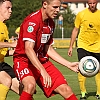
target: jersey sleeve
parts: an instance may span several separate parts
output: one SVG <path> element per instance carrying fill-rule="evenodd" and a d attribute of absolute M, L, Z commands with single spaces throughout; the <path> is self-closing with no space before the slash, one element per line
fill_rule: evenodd
<path fill-rule="evenodd" d="M 23 25 L 23 40 L 27 40 L 33 42 L 37 41 L 36 40 L 36 34 L 39 28 L 39 23 L 36 21 L 32 19 L 33 20 L 30 20 L 26 21 Z"/>
<path fill-rule="evenodd" d="M 76 16 L 74 24 L 75 24 L 75 27 L 79 28 L 80 27 L 81 19 L 80 14 L 79 12 Z"/>

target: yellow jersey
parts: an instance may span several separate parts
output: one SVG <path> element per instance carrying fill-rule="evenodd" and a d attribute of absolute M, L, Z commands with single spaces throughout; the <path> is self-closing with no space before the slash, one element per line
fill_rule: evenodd
<path fill-rule="evenodd" d="M 8 30 L 6 25 L 2 22 L 0 20 L 0 42 L 4 42 L 9 40 L 8 34 Z M 4 58 L 8 50 L 8 48 L 0 48 L 0 62 L 3 62 L 4 60 Z"/>
<path fill-rule="evenodd" d="M 80 31 L 78 37 L 78 48 L 82 48 L 90 52 L 99 53 L 100 53 L 100 10 L 97 10 L 97 11 L 93 13 L 92 13 L 88 8 L 78 13 L 75 20 L 75 27 L 80 28 Z"/>
<path fill-rule="evenodd" d="M 20 30 L 20 27 L 18 27 L 15 31 L 15 33 L 19 34 Z"/>

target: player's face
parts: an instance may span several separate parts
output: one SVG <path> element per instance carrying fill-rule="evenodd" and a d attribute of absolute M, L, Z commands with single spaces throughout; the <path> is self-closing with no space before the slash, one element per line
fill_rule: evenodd
<path fill-rule="evenodd" d="M 97 5 L 97 0 L 88 0 L 88 3 L 90 11 L 94 12 L 98 9 L 96 7 Z"/>
<path fill-rule="evenodd" d="M 9 19 L 10 15 L 11 17 L 12 9 L 11 11 L 12 5 L 10 1 L 6 1 L 1 4 L 0 5 L 0 20 L 4 21 L 5 20 Z"/>
<path fill-rule="evenodd" d="M 56 17 L 60 10 L 60 6 L 61 4 L 60 0 L 54 0 L 50 2 L 48 5 L 48 2 L 45 10 L 46 10 L 46 13 L 47 17 L 54 18 Z"/>

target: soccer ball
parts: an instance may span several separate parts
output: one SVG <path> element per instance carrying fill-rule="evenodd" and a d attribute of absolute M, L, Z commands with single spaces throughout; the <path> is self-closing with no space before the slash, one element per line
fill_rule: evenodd
<path fill-rule="evenodd" d="M 91 56 L 86 56 L 82 58 L 79 63 L 79 70 L 82 75 L 86 77 L 90 77 L 94 76 L 99 72 L 100 68 L 99 62 L 98 61 L 95 57 Z"/>

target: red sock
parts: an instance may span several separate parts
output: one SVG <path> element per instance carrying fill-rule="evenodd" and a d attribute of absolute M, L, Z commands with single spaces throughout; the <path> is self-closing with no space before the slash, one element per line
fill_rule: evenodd
<path fill-rule="evenodd" d="M 75 95 L 76 94 L 72 94 L 70 97 L 65 99 L 66 100 L 78 100 Z"/>
<path fill-rule="evenodd" d="M 20 97 L 20 100 L 33 100 L 32 95 L 24 91 L 23 91 Z"/>

